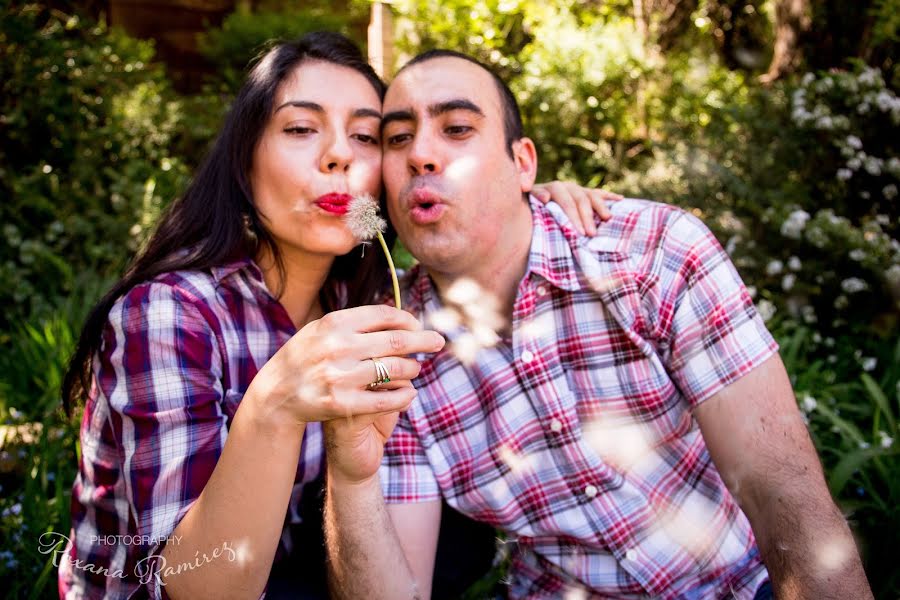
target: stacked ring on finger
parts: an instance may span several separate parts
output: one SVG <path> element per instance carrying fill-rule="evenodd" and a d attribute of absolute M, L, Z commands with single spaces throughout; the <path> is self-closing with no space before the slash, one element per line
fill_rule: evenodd
<path fill-rule="evenodd" d="M 376 379 L 371 383 L 367 385 L 368 389 L 375 389 L 379 384 L 387 383 L 391 381 L 387 367 L 381 361 L 376 358 L 369 359 L 372 361 L 375 367 Z"/>

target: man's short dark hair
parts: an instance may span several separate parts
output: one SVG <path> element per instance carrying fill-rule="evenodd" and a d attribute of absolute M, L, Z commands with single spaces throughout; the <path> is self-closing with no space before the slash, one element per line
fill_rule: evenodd
<path fill-rule="evenodd" d="M 480 67 L 490 74 L 494 82 L 501 100 L 503 116 L 505 139 L 509 156 L 513 156 L 512 144 L 524 136 L 524 129 L 520 111 L 516 98 L 508 86 L 490 66 L 468 55 L 456 51 L 444 49 L 432 49 L 418 55 L 404 65 L 397 73 L 398 75 L 407 68 L 433 59 L 447 57 L 457 58 L 467 61 Z"/>

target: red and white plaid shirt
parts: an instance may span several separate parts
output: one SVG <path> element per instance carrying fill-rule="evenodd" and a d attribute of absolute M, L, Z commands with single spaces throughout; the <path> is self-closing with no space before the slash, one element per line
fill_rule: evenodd
<path fill-rule="evenodd" d="M 178 272 L 165 274 L 132 289 L 112 307 L 103 335 L 103 345 L 94 362 L 94 386 L 85 408 L 80 434 L 82 454 L 72 496 L 73 527 L 64 555 L 58 557 L 60 597 L 71 598 L 162 598 L 163 591 L 153 577 L 139 577 L 157 571 L 144 559 L 157 553 L 205 487 L 223 450 L 230 424 L 244 393 L 257 372 L 296 331 L 283 307 L 269 295 L 258 267 L 248 259 L 204 272 Z M 286 524 L 299 522 L 298 505 L 306 484 L 322 477 L 324 450 L 320 423 L 307 423 Z M 288 554 L 292 542 L 286 525 L 276 559 Z"/>
<path fill-rule="evenodd" d="M 534 230 L 528 265 L 514 304 L 511 338 L 478 350 L 473 362 L 464 359 L 477 335 L 450 319 L 424 269 L 412 271 L 407 307 L 447 335 L 448 347 L 436 356 L 423 356 L 423 369 L 415 384 L 420 393 L 387 443 L 381 475 L 385 499 L 390 503 L 413 503 L 443 498 L 458 511 L 504 530 L 516 544 L 509 576 L 512 598 L 611 596 L 622 598 L 751 598 L 767 577 L 749 524 L 714 467 L 692 412 L 697 405 L 760 364 L 778 350 L 737 273 L 716 239 L 698 219 L 676 207 L 640 200 L 609 202 L 613 219 L 601 225 L 596 238 L 579 237 L 557 205 L 531 202 Z"/>

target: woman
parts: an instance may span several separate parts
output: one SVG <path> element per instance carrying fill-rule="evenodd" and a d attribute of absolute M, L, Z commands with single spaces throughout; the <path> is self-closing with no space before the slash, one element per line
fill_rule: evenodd
<path fill-rule="evenodd" d="M 379 251 L 360 252 L 341 216 L 351 195 L 381 193 L 380 109 L 385 87 L 352 43 L 337 34 L 317 33 L 274 48 L 255 66 L 235 100 L 219 136 L 185 194 L 165 213 L 145 250 L 88 317 L 63 388 L 67 407 L 84 397 L 86 401 L 81 431 L 82 455 L 72 497 L 73 531 L 58 571 L 61 597 L 218 597 L 260 597 L 274 562 L 292 553 L 294 562 L 307 549 L 290 534 L 304 523 L 303 509 L 318 492 L 324 450 L 319 422 L 343 415 L 402 411 L 415 395 L 410 381 L 418 374 L 418 363 L 405 355 L 440 350 L 444 340 L 404 312 L 379 304 L 387 283 L 386 261 Z M 389 369 L 391 381 L 372 389 L 377 369 L 375 358 Z M 321 547 L 320 530 L 310 533 Z"/>

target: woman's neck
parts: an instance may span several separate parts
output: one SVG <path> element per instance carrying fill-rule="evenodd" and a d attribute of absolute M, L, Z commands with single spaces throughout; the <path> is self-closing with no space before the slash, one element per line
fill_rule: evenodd
<path fill-rule="evenodd" d="M 262 246 L 255 259 L 262 272 L 265 283 L 272 295 L 281 292 L 277 298 L 298 330 L 311 321 L 320 318 L 323 314 L 323 309 L 319 300 L 321 289 L 324 285 L 335 257 L 282 250 L 281 255 L 284 268 L 283 280 L 271 251 Z"/>

